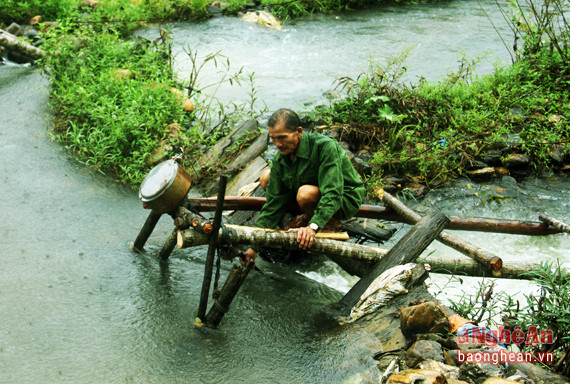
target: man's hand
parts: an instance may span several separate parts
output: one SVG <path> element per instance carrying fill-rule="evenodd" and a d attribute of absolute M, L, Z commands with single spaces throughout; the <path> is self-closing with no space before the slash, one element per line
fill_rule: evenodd
<path fill-rule="evenodd" d="M 240 261 L 242 266 L 247 266 L 251 260 L 252 263 L 255 259 L 257 254 L 255 250 L 251 248 L 249 248 L 244 252 L 243 253 L 245 257 L 246 258 L 240 259 Z"/>
<path fill-rule="evenodd" d="M 316 233 L 313 229 L 307 226 L 308 227 L 301 227 L 297 229 L 297 240 L 299 244 L 299 248 L 304 249 L 310 248 L 312 246 Z"/>

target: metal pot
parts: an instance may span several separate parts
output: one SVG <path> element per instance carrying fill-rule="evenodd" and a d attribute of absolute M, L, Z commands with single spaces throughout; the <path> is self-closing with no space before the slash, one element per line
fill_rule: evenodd
<path fill-rule="evenodd" d="M 158 213 L 168 213 L 173 211 L 185 198 L 191 186 L 191 178 L 189 174 L 173 160 L 167 160 L 153 167 L 140 185 L 139 197 L 142 202 L 144 208 L 151 209 Z"/>

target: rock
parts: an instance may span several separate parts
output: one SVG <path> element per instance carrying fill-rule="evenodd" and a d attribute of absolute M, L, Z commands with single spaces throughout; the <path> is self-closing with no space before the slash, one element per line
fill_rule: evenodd
<path fill-rule="evenodd" d="M 193 102 L 189 99 L 186 99 L 182 104 L 182 109 L 185 111 L 189 112 L 193 112 L 194 110 L 194 106 Z"/>
<path fill-rule="evenodd" d="M 16 23 L 11 23 L 5 30 L 5 31 L 15 36 L 16 36 L 20 37 L 24 35 L 25 30 L 20 25 Z"/>
<path fill-rule="evenodd" d="M 524 154 L 516 153 L 514 154 L 508 155 L 503 161 L 504 165 L 508 167 L 509 168 L 513 168 L 517 169 L 526 168 L 530 163 L 530 157 Z"/>
<path fill-rule="evenodd" d="M 518 382 L 506 379 L 500 378 L 492 378 L 484 381 L 483 384 L 515 384 Z"/>
<path fill-rule="evenodd" d="M 459 372 L 460 371 L 458 367 L 452 366 L 442 363 L 438 361 L 426 359 L 425 361 L 420 362 L 418 368 L 424 370 L 432 370 L 440 372 L 444 375 L 447 380 L 453 379 L 458 380 Z"/>
<path fill-rule="evenodd" d="M 29 22 L 29 25 L 33 26 L 37 26 L 41 21 L 42 19 L 41 15 L 37 15 L 33 17 L 32 17 Z"/>
<path fill-rule="evenodd" d="M 490 150 L 486 152 L 485 152 L 482 157 L 482 161 L 490 166 L 499 165 L 501 165 L 501 161 L 503 154 L 503 152 L 499 150 Z"/>
<path fill-rule="evenodd" d="M 479 169 L 472 171 L 468 171 L 467 174 L 472 180 L 477 181 L 489 181 L 495 178 L 496 176 L 495 168 L 493 167 L 484 167 L 486 168 Z"/>
<path fill-rule="evenodd" d="M 517 383 L 524 384 L 537 384 L 533 380 L 523 373 L 521 371 L 517 370 L 515 373 L 507 377 L 506 379 Z"/>
<path fill-rule="evenodd" d="M 469 162 L 468 170 L 474 170 L 483 168 L 488 167 L 488 164 L 482 161 L 476 160 Z"/>
<path fill-rule="evenodd" d="M 281 31 L 282 26 L 280 21 L 271 14 L 267 12 L 263 11 L 256 11 L 254 12 L 248 12 L 242 16 L 242 20 L 249 22 L 255 23 L 259 25 L 273 28 Z"/>
<path fill-rule="evenodd" d="M 414 368 L 419 366 L 420 363 L 426 360 L 432 360 L 440 363 L 444 362 L 443 350 L 440 344 L 434 341 L 423 340 L 419 340 L 412 345 L 408 350 L 406 354 L 406 364 L 410 367 Z"/>
<path fill-rule="evenodd" d="M 371 169 L 367 162 L 362 159 L 359 157 L 354 157 L 352 160 L 352 164 L 356 170 L 360 175 L 367 175 L 371 173 Z"/>
<path fill-rule="evenodd" d="M 501 378 L 503 373 L 502 369 L 498 366 L 488 363 L 479 363 L 474 362 L 470 363 L 465 363 L 460 366 L 460 372 L 459 379 L 474 383 L 475 384 L 483 384 L 487 379 L 492 378 Z"/>
<path fill-rule="evenodd" d="M 561 115 L 551 115 L 548 117 L 548 121 L 555 124 L 559 123 L 564 120 L 565 120 L 565 117 Z"/>
<path fill-rule="evenodd" d="M 400 315 L 401 328 L 404 335 L 411 335 L 419 333 L 438 333 L 445 334 L 449 332 L 450 326 L 448 319 L 444 311 L 439 304 L 431 301 L 420 304 L 401 308 Z"/>
<path fill-rule="evenodd" d="M 80 7 L 87 8 L 95 8 L 99 6 L 99 1 L 97 0 L 85 0 L 80 3 Z"/>
<path fill-rule="evenodd" d="M 500 185 L 505 188 L 512 189 L 516 188 L 517 184 L 517 182 L 515 178 L 510 176 L 503 176 L 501 179 Z"/>
<path fill-rule="evenodd" d="M 507 168 L 501 167 L 495 167 L 495 172 L 497 176 L 510 176 L 510 172 Z"/>
<path fill-rule="evenodd" d="M 561 144 L 554 144 L 550 149 L 548 155 L 550 159 L 552 159 L 555 163 L 559 164 L 563 163 L 565 155 L 565 146 Z"/>
<path fill-rule="evenodd" d="M 405 190 L 407 194 L 413 196 L 411 197 L 417 198 L 422 196 L 427 192 L 427 188 L 423 185 L 418 183 L 410 183 L 406 185 L 404 190 Z"/>
<path fill-rule="evenodd" d="M 221 8 L 210 4 L 209 3 L 206 7 L 207 12 L 211 15 L 214 16 L 218 16 L 222 15 L 223 12 Z"/>
<path fill-rule="evenodd" d="M 406 370 L 399 373 L 393 375 L 388 379 L 387 384 L 415 384 L 419 383 L 426 384 L 445 384 L 446 380 L 444 376 L 439 371 L 429 370 L 414 369 L 410 370 Z"/>
<path fill-rule="evenodd" d="M 116 68 L 111 71 L 112 75 L 117 79 L 121 80 L 132 79 L 135 77 L 135 73 L 132 70 L 128 69 Z"/>

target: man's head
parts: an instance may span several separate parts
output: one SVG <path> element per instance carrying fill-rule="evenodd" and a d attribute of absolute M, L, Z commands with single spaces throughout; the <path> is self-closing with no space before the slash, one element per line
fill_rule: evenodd
<path fill-rule="evenodd" d="M 289 155 L 293 159 L 298 149 L 303 131 L 303 129 L 300 124 L 300 120 L 297 114 L 293 111 L 289 109 L 280 109 L 273 113 L 268 122 L 268 126 L 269 136 L 279 151 L 282 156 Z"/>

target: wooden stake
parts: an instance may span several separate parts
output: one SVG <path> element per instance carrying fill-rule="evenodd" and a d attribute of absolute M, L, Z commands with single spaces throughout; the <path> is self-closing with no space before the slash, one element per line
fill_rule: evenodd
<path fill-rule="evenodd" d="M 222 288 L 219 296 L 212 306 L 206 317 L 205 323 L 214 327 L 218 326 L 225 314 L 229 309 L 230 305 L 246 277 L 255 264 L 251 261 L 245 268 L 234 265 L 227 278 Z"/>
<path fill-rule="evenodd" d="M 415 261 L 423 251 L 437 236 L 450 221 L 442 212 L 435 208 L 431 208 L 428 212 L 425 217 L 418 221 L 412 229 L 402 237 L 390 251 L 379 261 L 374 266 L 371 271 L 359 280 L 347 293 L 340 301 L 341 311 L 348 313 L 360 299 L 361 296 L 380 274 L 396 265 L 403 264 Z"/>
<path fill-rule="evenodd" d="M 132 249 L 137 252 L 142 252 L 145 244 L 154 229 L 162 214 L 157 212 L 156 213 L 153 209 L 148 216 L 135 241 L 131 246 Z"/>
<path fill-rule="evenodd" d="M 212 232 L 209 236 L 209 243 L 205 266 L 204 276 L 198 312 L 198 318 L 203 319 L 205 318 L 206 312 L 205 314 L 210 289 L 215 253 L 218 240 L 218 233 L 221 226 L 224 199 L 227 182 L 227 175 L 221 175 L 219 182 L 218 199 L 214 219 Z"/>
<path fill-rule="evenodd" d="M 470 243 L 459 238 L 447 232 L 443 231 L 436 237 L 439 241 L 468 256 L 469 257 L 474 259 L 490 270 L 493 276 L 501 276 L 502 259 L 480 248 L 476 247 Z M 420 215 L 409 208 L 390 194 L 385 192 L 382 198 L 383 202 L 395 211 L 396 213 L 410 221 L 417 222 L 422 219 Z"/>

